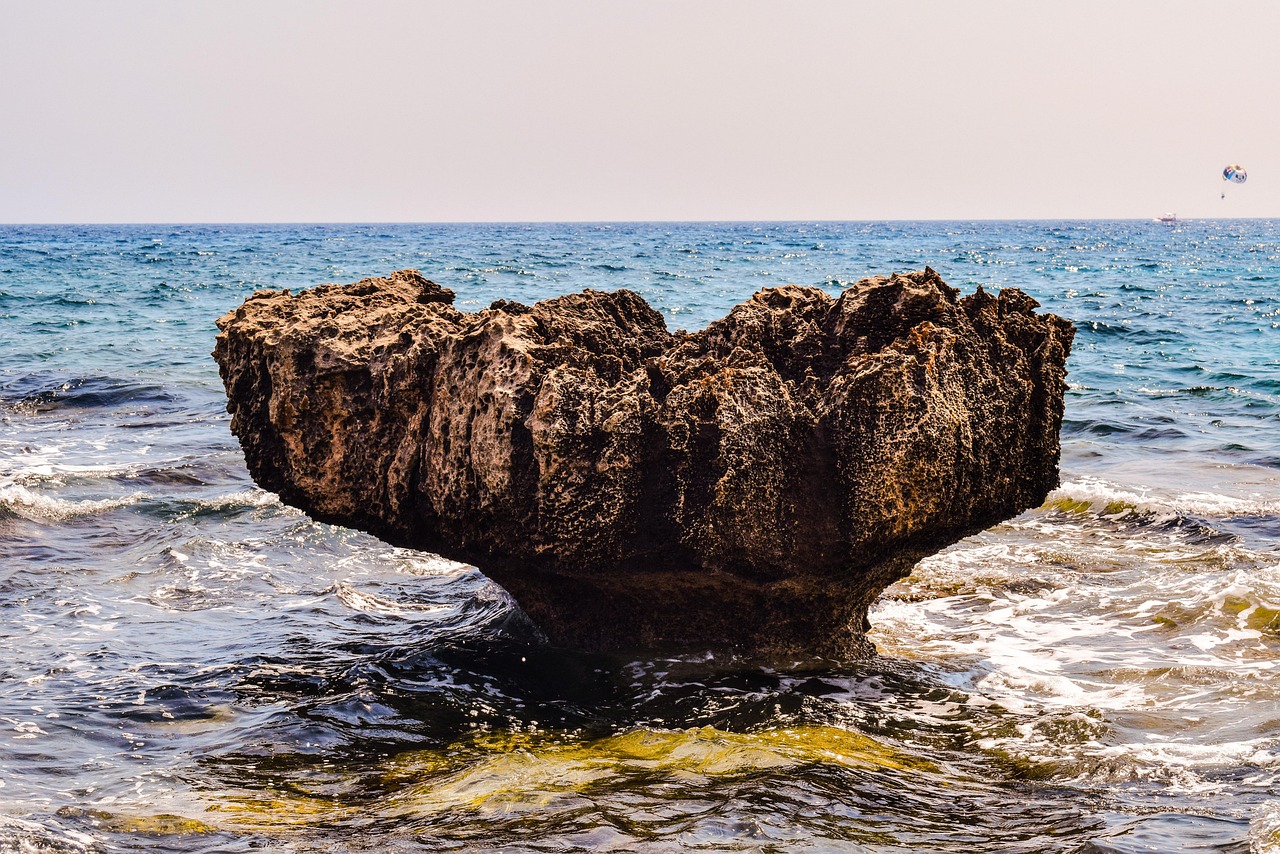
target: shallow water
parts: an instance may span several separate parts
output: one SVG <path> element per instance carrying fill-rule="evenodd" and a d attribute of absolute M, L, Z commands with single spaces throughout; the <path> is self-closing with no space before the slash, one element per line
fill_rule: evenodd
<path fill-rule="evenodd" d="M 1280 221 L 1216 221 L 1168 226 L 1142 222 L 0 227 L 0 831 L 0 851 L 670 850 L 1243 852 L 1280 851 L 1280 265 Z M 839 290 L 862 276 L 928 266 L 965 292 L 1017 285 L 1078 325 L 1063 435 L 1063 484 L 1044 506 L 933 557 L 885 594 L 872 615 L 880 657 L 864 663 L 738 660 L 693 652 L 680 660 L 595 656 L 543 649 L 504 593 L 475 569 L 310 520 L 252 485 L 230 432 L 212 350 L 213 320 L 259 287 L 301 287 L 418 267 L 473 311 L 500 297 L 527 301 L 588 287 L 637 289 L 677 327 L 698 329 L 762 286 L 793 282 Z"/>

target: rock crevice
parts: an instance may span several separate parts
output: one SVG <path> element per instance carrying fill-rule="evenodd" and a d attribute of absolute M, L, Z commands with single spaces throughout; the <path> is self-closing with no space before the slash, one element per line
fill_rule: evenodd
<path fill-rule="evenodd" d="M 699 333 L 668 332 L 662 317 L 635 293 L 586 291 L 526 305 L 500 300 L 481 312 L 463 314 L 452 306 L 453 294 L 410 270 L 345 286 L 327 285 L 298 293 L 260 291 L 220 320 L 216 350 L 236 433 L 255 481 L 317 518 L 369 531 L 391 542 L 471 561 L 508 589 L 554 643 L 599 649 L 691 646 L 842 655 L 864 651 L 866 611 L 879 593 L 926 555 L 1042 502 L 1057 480 L 1065 369 L 1074 328 L 1016 289 L 964 297 L 928 269 L 921 272 L 865 279 L 834 298 L 815 288 L 791 286 L 763 290 Z"/>

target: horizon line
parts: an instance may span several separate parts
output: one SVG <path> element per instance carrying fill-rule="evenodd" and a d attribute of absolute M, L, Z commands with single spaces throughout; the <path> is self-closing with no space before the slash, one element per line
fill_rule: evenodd
<path fill-rule="evenodd" d="M 469 225 L 651 225 L 792 223 L 815 224 L 911 223 L 932 222 L 938 223 L 1009 222 L 1161 222 L 1160 217 L 946 217 L 859 219 L 670 219 L 629 219 L 607 220 L 603 219 L 525 220 L 280 220 L 98 221 L 54 221 L 36 222 L 0 221 L 0 227 L 169 226 L 338 226 Z M 1280 221 L 1280 216 L 1256 216 L 1250 217 L 1177 217 L 1176 222 Z"/>

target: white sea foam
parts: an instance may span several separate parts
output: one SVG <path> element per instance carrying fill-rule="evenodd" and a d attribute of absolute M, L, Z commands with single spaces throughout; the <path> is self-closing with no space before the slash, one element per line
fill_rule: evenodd
<path fill-rule="evenodd" d="M 881 601 L 874 614 L 878 642 L 881 632 L 894 635 L 894 641 L 879 644 L 889 653 L 910 649 L 912 656 L 943 660 L 966 666 L 942 677 L 955 687 L 979 694 L 1018 714 L 1034 714 L 1049 708 L 1078 708 L 1125 709 L 1146 705 L 1144 686 L 1110 682 L 1079 672 L 1078 664 L 1091 660 L 1097 637 L 1131 637 L 1139 629 L 1122 627 L 1115 621 L 1101 616 L 1043 619 L 1039 611 L 1050 603 L 1025 597 L 1020 603 L 988 596 L 985 603 L 966 596 L 963 603 L 951 598 L 920 603 Z M 949 612 L 963 605 L 971 617 L 960 627 L 955 626 Z"/>
<path fill-rule="evenodd" d="M 1016 736 L 979 738 L 974 744 L 983 750 L 1016 754 L 1025 761 L 1054 767 L 1058 778 L 1091 786 L 1144 781 L 1158 782 L 1167 793 L 1202 794 L 1222 791 L 1233 785 L 1217 776 L 1223 769 L 1246 770 L 1255 785 L 1270 788 L 1280 779 L 1280 757 L 1271 738 L 1222 742 L 1179 740 L 1149 733 L 1147 741 L 1112 743 L 1116 736 L 1105 723 L 1094 721 L 1095 737 L 1085 736 L 1074 742 L 1063 737 L 1061 727 L 1052 725 L 1026 724 L 1018 727 Z"/>
<path fill-rule="evenodd" d="M 206 511 L 215 511 L 239 508 L 266 507 L 276 505 L 284 506 L 275 493 L 256 488 L 250 488 L 229 493 L 208 499 L 202 499 L 196 502 L 198 509 Z"/>
<path fill-rule="evenodd" d="M 911 577 L 890 588 L 872 610 L 873 638 L 884 653 L 937 667 L 937 680 L 1019 719 L 1017 726 L 978 738 L 978 747 L 1054 768 L 1054 777 L 1095 785 L 1147 780 L 1184 793 L 1204 793 L 1221 786 L 1221 769 L 1246 766 L 1265 779 L 1280 782 L 1280 761 L 1274 736 L 1249 737 L 1251 732 L 1266 732 L 1280 693 L 1274 675 L 1280 668 L 1280 570 L 1273 552 L 1250 549 L 1235 541 L 1189 542 L 1180 534 L 1133 536 L 1131 526 L 1100 525 L 1091 518 L 1036 513 L 923 560 Z M 1268 502 L 1191 493 L 1162 498 L 1096 480 L 1071 481 L 1054 496 L 1068 502 L 1088 501 L 1098 515 L 1133 513 L 1219 515 L 1268 512 Z"/>
<path fill-rule="evenodd" d="M 410 617 L 456 610 L 455 606 L 433 603 L 395 601 L 357 588 L 346 582 L 338 582 L 334 588 L 335 595 L 345 606 L 360 612 L 385 616 Z"/>
<path fill-rule="evenodd" d="M 380 574 L 390 568 L 396 571 L 425 577 L 458 578 L 471 575 L 479 572 L 475 566 L 426 552 L 420 552 L 404 548 L 392 547 L 373 554 L 363 551 L 344 556 L 333 564 L 344 571 L 362 574 Z"/>
<path fill-rule="evenodd" d="M 1129 512 L 1145 513 L 1160 516 L 1174 516 L 1227 517 L 1280 514 L 1280 499 L 1260 495 L 1234 496 L 1209 492 L 1190 492 L 1164 496 L 1153 491 L 1127 489 L 1098 478 L 1083 477 L 1064 483 L 1050 494 L 1046 503 L 1050 506 L 1067 502 L 1082 502 L 1088 504 L 1094 513 L 1113 515 Z"/>
<path fill-rule="evenodd" d="M 60 521 L 104 512 L 136 504 L 147 496 L 139 491 L 123 497 L 97 500 L 73 500 L 56 498 L 38 493 L 16 483 L 0 487 L 0 507 L 22 517 L 34 520 L 45 520 Z"/>
<path fill-rule="evenodd" d="M 1256 808 L 1250 823 L 1248 836 L 1251 854 L 1280 854 L 1280 801 L 1265 801 Z"/>
<path fill-rule="evenodd" d="M 98 850 L 94 839 L 87 834 L 61 827 L 55 822 L 50 821 L 48 825 L 0 813 L 0 850 L 22 854 L 49 854 L 54 851 L 63 854 L 87 854 Z"/>

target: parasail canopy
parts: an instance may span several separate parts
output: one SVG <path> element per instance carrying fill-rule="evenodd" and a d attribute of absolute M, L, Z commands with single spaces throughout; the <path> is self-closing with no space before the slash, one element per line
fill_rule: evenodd
<path fill-rule="evenodd" d="M 1232 164 L 1227 166 L 1223 170 L 1223 180 L 1238 184 L 1243 184 L 1247 179 L 1247 172 L 1243 167 L 1237 164 Z"/>

